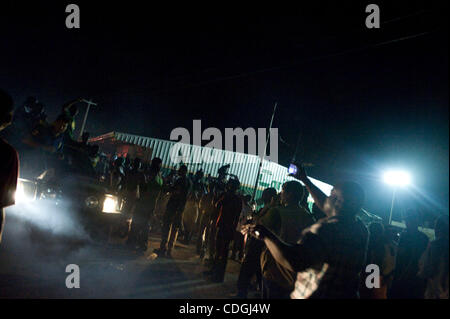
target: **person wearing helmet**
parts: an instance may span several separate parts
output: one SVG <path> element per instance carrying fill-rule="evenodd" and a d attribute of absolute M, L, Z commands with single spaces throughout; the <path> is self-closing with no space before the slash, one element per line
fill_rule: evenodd
<path fill-rule="evenodd" d="M 44 106 L 37 98 L 29 96 L 26 100 L 21 107 L 20 106 L 14 114 L 14 123 L 13 127 L 16 132 L 22 137 L 26 134 L 30 132 L 35 126 L 45 121 L 46 116 L 44 110 Z"/>

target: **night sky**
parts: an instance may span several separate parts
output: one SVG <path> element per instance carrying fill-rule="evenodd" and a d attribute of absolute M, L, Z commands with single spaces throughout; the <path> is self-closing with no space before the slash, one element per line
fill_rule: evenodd
<path fill-rule="evenodd" d="M 46 4 L 2 1 L 0 12 L 0 86 L 10 92 L 19 106 L 29 94 L 36 96 L 45 104 L 50 121 L 56 117 L 63 103 L 80 96 L 92 99 L 100 105 L 90 113 L 86 130 L 95 135 L 116 131 L 167 139 L 172 129 L 181 126 L 192 130 L 192 119 L 201 119 L 203 127 L 216 127 L 222 130 L 226 127 L 268 127 L 274 102 L 280 104 L 274 123 L 286 144 L 279 143 L 280 164 L 288 165 L 293 156 L 299 134 L 302 134 L 296 156 L 316 166 L 308 171 L 311 176 L 332 184 L 341 178 L 361 181 L 367 193 L 367 209 L 383 217 L 389 213 L 392 190 L 381 182 L 380 177 L 385 168 L 400 167 L 408 169 L 413 175 L 414 187 L 398 192 L 398 208 L 419 207 L 427 217 L 448 210 L 449 185 L 448 140 L 448 15 L 442 1 L 373 1 L 381 8 L 381 29 L 365 28 L 367 1 L 313 1 L 314 5 L 306 5 L 303 1 L 294 6 L 269 4 L 250 7 L 230 3 L 190 6 L 173 3 L 164 7 L 153 6 L 153 1 L 94 1 L 62 1 Z M 65 6 L 70 3 L 79 4 L 81 11 L 81 30 L 65 29 Z M 76 124 L 81 127 L 82 115 Z"/>

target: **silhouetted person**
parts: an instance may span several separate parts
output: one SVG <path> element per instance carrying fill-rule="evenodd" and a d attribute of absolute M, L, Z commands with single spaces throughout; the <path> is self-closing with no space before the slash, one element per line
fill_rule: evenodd
<path fill-rule="evenodd" d="M 206 253 L 206 252 L 209 235 L 209 229 L 211 229 L 212 217 L 216 209 L 214 206 L 214 193 L 211 184 L 208 184 L 206 192 L 200 200 L 199 207 L 199 216 L 200 222 L 196 247 L 197 249 L 197 253 L 202 260 Z"/>
<path fill-rule="evenodd" d="M 394 248 L 390 242 L 382 224 L 377 222 L 374 222 L 369 225 L 369 240 L 367 254 L 366 265 L 370 265 L 373 264 L 378 266 L 380 270 L 380 288 L 368 288 L 366 285 L 366 278 L 361 278 L 360 295 L 361 299 L 387 299 L 387 290 L 392 277 L 395 264 L 395 255 L 396 253 Z"/>
<path fill-rule="evenodd" d="M 137 204 L 140 200 L 141 196 L 141 190 L 144 186 L 145 182 L 145 176 L 141 170 L 141 160 L 138 158 L 134 158 L 131 168 L 125 176 L 125 186 L 124 191 L 126 202 L 124 209 L 125 213 L 132 216 L 132 223 L 136 223 L 139 224 L 142 220 L 141 215 L 144 213 L 138 208 L 142 208 Z M 128 235 L 127 245 L 135 249 L 136 243 L 136 232 L 134 231 Z M 134 230 L 138 227 L 132 225 L 130 230 Z"/>
<path fill-rule="evenodd" d="M 150 217 L 153 215 L 156 203 L 162 189 L 163 183 L 160 173 L 162 162 L 160 158 L 154 158 L 151 165 L 145 174 L 145 182 L 139 186 L 139 199 L 136 204 L 136 208 L 133 215 L 133 220 L 129 236 L 129 243 L 136 246 L 136 248 L 142 251 L 146 251 L 148 242 L 149 224 Z"/>
<path fill-rule="evenodd" d="M 246 224 L 247 220 L 249 220 L 252 216 L 252 208 L 250 205 L 251 195 L 245 195 L 243 198 L 243 204 L 241 213 L 239 219 L 238 225 L 237 225 L 233 241 L 233 247 L 231 257 L 231 259 L 241 262 L 243 258 L 244 252 L 244 237 L 241 231 L 242 226 Z"/>
<path fill-rule="evenodd" d="M 69 119 L 69 122 L 67 130 L 64 135 L 65 141 L 68 143 L 75 140 L 74 131 L 75 133 L 76 126 L 75 119 L 79 112 L 79 108 L 77 104 L 82 103 L 82 98 L 78 98 L 74 100 L 67 103 L 63 105 L 62 112 L 61 114 Z"/>
<path fill-rule="evenodd" d="M 61 114 L 52 124 L 44 123 L 39 124 L 32 130 L 31 134 L 27 135 L 23 140 L 23 142 L 34 149 L 37 157 L 35 160 L 38 165 L 35 171 L 43 170 L 51 168 L 55 168 L 55 164 L 56 156 L 63 157 L 64 135 L 70 122 L 69 118 Z"/>
<path fill-rule="evenodd" d="M 189 178 L 191 182 L 191 186 L 188 195 L 188 197 L 184 212 L 183 213 L 183 244 L 189 245 L 190 242 L 196 231 L 198 231 L 199 225 L 199 204 L 200 200 L 205 192 L 205 189 L 202 180 L 204 175 L 202 170 L 198 170 L 195 175 L 193 175 Z"/>
<path fill-rule="evenodd" d="M 99 150 L 99 145 L 88 145 L 87 154 L 91 162 L 93 168 L 95 169 L 100 159 Z"/>
<path fill-rule="evenodd" d="M 170 190 L 170 197 L 168 201 L 163 219 L 162 236 L 160 248 L 155 250 L 158 255 L 163 257 L 165 256 L 170 258 L 172 250 L 176 242 L 178 234 L 182 221 L 182 214 L 186 203 L 189 187 L 189 182 L 186 175 L 187 173 L 187 167 L 183 164 L 178 171 L 178 175 L 173 185 Z"/>
<path fill-rule="evenodd" d="M 211 183 L 212 185 L 213 191 L 215 194 L 215 201 L 216 201 L 221 197 L 222 193 L 226 191 L 227 180 L 226 179 L 227 173 L 230 166 L 231 165 L 227 165 L 220 167 L 218 170 L 218 176 L 217 178 L 213 178 Z"/>
<path fill-rule="evenodd" d="M 263 240 L 272 255 L 277 262 L 289 270 L 297 273 L 297 277 L 294 290 L 291 294 L 292 299 L 326 298 L 337 299 L 349 299 L 358 298 L 358 291 L 361 273 L 365 265 L 368 232 L 366 227 L 356 216 L 361 209 L 364 201 L 364 192 L 360 186 L 353 182 L 344 182 L 336 184 L 328 197 L 309 180 L 301 165 L 295 177 L 303 182 L 319 208 L 325 212 L 328 217 L 321 220 L 303 231 L 302 235 L 298 243 L 292 245 L 285 243 L 265 227 L 260 225 L 249 226 L 248 231 L 257 238 Z"/>
<path fill-rule="evenodd" d="M 317 221 L 323 218 L 327 217 L 325 213 L 319 209 L 315 203 L 314 203 L 312 207 L 312 214 L 315 221 Z"/>
<path fill-rule="evenodd" d="M 132 168 L 132 163 L 131 159 L 130 154 L 127 154 L 124 161 L 123 166 L 125 174 L 126 176 L 128 173 Z"/>
<path fill-rule="evenodd" d="M 25 137 L 24 142 L 25 143 L 32 147 L 41 149 L 49 153 L 54 153 L 61 150 L 63 146 L 63 133 L 66 131 L 70 121 L 70 119 L 63 115 L 60 115 L 52 124 L 44 123 L 39 124 L 32 130 L 31 134 Z"/>
<path fill-rule="evenodd" d="M 213 195 L 212 199 L 213 209 L 211 215 L 211 221 L 208 228 L 206 242 L 208 257 L 206 260 L 206 265 L 211 266 L 214 262 L 217 253 L 216 251 L 217 219 L 219 215 L 219 210 L 217 207 L 217 203 L 222 196 L 226 190 L 227 182 L 227 174 L 230 164 L 223 166 L 218 169 L 218 178 L 210 178 L 210 187 L 212 190 Z"/>
<path fill-rule="evenodd" d="M 110 163 L 107 157 L 104 153 L 100 153 L 99 155 L 99 159 L 98 163 L 95 168 L 97 174 L 101 179 L 102 182 L 108 182 L 107 179 L 109 171 L 109 163 Z"/>
<path fill-rule="evenodd" d="M 5 213 L 4 209 L 15 204 L 15 195 L 19 174 L 19 160 L 17 151 L 9 144 L 0 137 L 0 215 L 0 243 L 1 243 L 5 220 Z M 0 131 L 2 131 L 11 124 L 13 116 L 13 101 L 10 95 L 1 89 L 0 90 Z"/>
<path fill-rule="evenodd" d="M 114 191 L 119 194 L 122 190 L 124 186 L 125 180 L 125 174 L 123 166 L 123 162 L 124 162 L 123 158 L 119 157 L 117 158 L 116 158 L 111 166 L 109 185 L 110 189 Z"/>
<path fill-rule="evenodd" d="M 419 277 L 425 279 L 427 282 L 424 298 L 427 299 L 449 299 L 449 219 L 448 214 L 437 218 L 435 225 L 435 240 L 430 243 L 421 260 L 420 265 Z"/>
<path fill-rule="evenodd" d="M 31 173 L 29 168 L 31 163 L 37 160 L 33 154 L 33 149 L 23 143 L 23 138 L 28 135 L 29 135 L 33 128 L 42 123 L 45 123 L 46 115 L 44 111 L 44 105 L 38 101 L 35 97 L 28 97 L 22 105 L 15 109 L 12 124 L 2 132 L 3 137 L 20 153 L 21 163 L 21 175 L 27 175 Z"/>
<path fill-rule="evenodd" d="M 280 194 L 280 199 L 281 205 L 270 209 L 259 221 L 259 224 L 263 225 L 287 244 L 295 244 L 299 239 L 303 230 L 313 224 L 313 218 L 305 208 L 299 205 L 304 196 L 304 190 L 301 184 L 296 181 L 290 181 L 283 184 L 282 190 Z M 263 299 L 289 299 L 290 294 L 294 288 L 297 273 L 285 268 L 276 261 L 266 248 L 261 255 L 261 267 L 263 283 Z"/>
<path fill-rule="evenodd" d="M 418 212 L 416 210 L 410 209 L 403 215 L 406 226 L 406 230 L 401 234 L 399 242 L 393 281 L 391 289 L 389 294 L 389 298 L 396 299 L 420 299 L 424 298 L 425 286 L 425 280 L 418 277 L 419 265 L 419 260 L 426 249 L 428 244 L 428 237 L 423 233 L 418 230 L 420 219 Z"/>
<path fill-rule="evenodd" d="M 24 103 L 17 109 L 15 111 L 12 125 L 7 130 L 13 130 L 11 135 L 15 137 L 15 141 L 17 138 L 20 145 L 23 136 L 29 134 L 34 127 L 39 124 L 45 122 L 46 116 L 44 110 L 44 105 L 38 101 L 35 97 L 28 97 Z"/>
<path fill-rule="evenodd" d="M 247 298 L 248 290 L 250 286 L 252 278 L 256 275 L 256 281 L 260 284 L 262 279 L 261 274 L 260 259 L 262 251 L 265 246 L 263 242 L 249 236 L 247 239 L 247 252 L 241 266 L 237 283 L 237 287 L 238 293 L 232 297 L 244 299 Z M 264 206 L 259 210 L 255 217 L 256 222 L 263 216 L 273 207 L 272 203 L 277 194 L 276 190 L 273 188 L 268 188 L 263 191 L 261 198 Z"/>
<path fill-rule="evenodd" d="M 221 196 L 216 205 L 219 212 L 216 224 L 216 252 L 213 265 L 211 271 L 205 274 L 212 274 L 210 279 L 214 282 L 223 282 L 225 274 L 229 251 L 230 247 L 230 243 L 233 239 L 234 234 L 242 208 L 242 200 L 236 193 L 240 187 L 240 182 L 235 179 L 230 179 L 227 184 L 225 193 Z"/>

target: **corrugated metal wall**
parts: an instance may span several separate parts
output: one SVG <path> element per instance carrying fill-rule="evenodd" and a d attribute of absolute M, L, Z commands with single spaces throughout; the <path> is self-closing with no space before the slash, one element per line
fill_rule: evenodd
<path fill-rule="evenodd" d="M 238 176 L 243 187 L 249 188 L 253 188 L 255 184 L 259 166 L 259 158 L 258 156 L 215 149 L 213 154 L 219 160 L 212 163 L 187 163 L 189 171 L 194 172 L 202 168 L 206 175 L 217 176 L 217 172 L 220 167 L 226 164 L 230 164 L 229 173 Z M 179 164 L 174 163 L 171 158 L 171 149 L 177 142 L 122 133 L 115 132 L 91 139 L 94 141 L 113 139 L 117 141 L 136 145 L 152 149 L 152 157 L 158 157 L 162 159 L 164 167 L 171 168 L 177 168 Z M 258 193 L 268 187 L 273 187 L 280 192 L 282 184 L 292 178 L 287 176 L 287 168 L 278 164 L 264 160 L 258 185 Z M 200 161 L 203 150 L 213 150 L 208 148 L 193 145 L 183 144 L 181 150 L 184 155 L 188 149 L 191 153 L 192 162 Z M 313 183 L 328 195 L 330 193 L 332 186 L 317 180 L 311 179 Z"/>

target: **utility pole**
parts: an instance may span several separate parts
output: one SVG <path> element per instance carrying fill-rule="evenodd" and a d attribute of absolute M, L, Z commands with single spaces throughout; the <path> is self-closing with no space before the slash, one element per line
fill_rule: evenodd
<path fill-rule="evenodd" d="M 83 121 L 79 135 L 79 138 L 77 139 L 81 140 L 82 136 L 83 135 L 86 123 L 89 111 L 90 111 L 90 105 L 97 106 L 97 104 L 89 100 L 89 101 L 84 99 L 81 101 L 87 104 L 87 108 L 85 113 Z"/>
<path fill-rule="evenodd" d="M 256 192 L 260 176 L 264 159 L 265 155 L 266 155 L 267 147 L 269 140 L 274 117 L 276 112 L 277 106 L 277 102 L 275 102 L 274 108 L 271 119 L 270 124 L 269 130 L 266 137 L 266 142 L 264 150 L 264 152 L 260 161 L 259 169 L 258 172 L 254 188 L 252 196 L 252 201 L 254 201 L 255 200 Z"/>
<path fill-rule="evenodd" d="M 392 223 L 392 219 L 394 206 L 396 194 L 396 187 L 394 187 L 393 192 L 392 200 L 391 205 L 389 218 L 388 225 L 391 225 Z"/>

